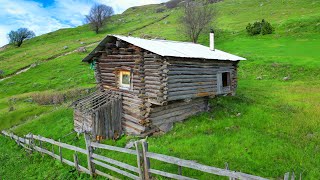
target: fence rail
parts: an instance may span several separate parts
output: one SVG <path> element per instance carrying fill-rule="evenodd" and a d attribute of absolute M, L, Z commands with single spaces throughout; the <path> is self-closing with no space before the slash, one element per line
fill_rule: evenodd
<path fill-rule="evenodd" d="M 36 135 L 28 134 L 23 138 L 8 132 L 2 130 L 2 134 L 13 139 L 20 145 L 26 149 L 32 151 L 37 151 L 53 157 L 70 166 L 74 166 L 77 171 L 86 173 L 92 176 L 97 175 L 103 176 L 107 178 L 116 180 L 119 179 L 104 172 L 95 169 L 95 165 L 99 166 L 127 177 L 131 179 L 136 179 L 147 180 L 151 179 L 151 175 L 154 174 L 174 179 L 193 180 L 193 178 L 182 175 L 182 167 L 188 168 L 215 175 L 229 177 L 230 180 L 238 179 L 259 180 L 266 180 L 266 178 L 261 177 L 219 168 L 203 165 L 189 160 L 185 160 L 174 157 L 156 153 L 148 152 L 148 143 L 143 140 L 135 142 L 135 150 L 123 148 L 91 142 L 89 135 L 85 134 L 86 145 L 86 149 L 78 147 Z M 95 148 L 113 151 L 126 154 L 135 155 L 137 159 L 137 167 L 94 153 Z M 150 159 L 153 159 L 170 164 L 178 165 L 178 174 L 175 174 L 155 169 L 150 168 Z M 75 152 L 73 161 L 68 160 L 63 158 L 61 149 L 64 148 Z M 86 154 L 88 166 L 87 168 L 79 165 L 79 162 L 77 153 Z M 52 150 L 50 151 L 42 147 L 42 141 L 52 145 Z M 59 153 L 55 155 L 54 149 L 54 145 L 59 147 Z M 39 141 L 40 146 L 36 146 L 35 140 Z M 289 176 L 286 172 L 285 179 Z"/>

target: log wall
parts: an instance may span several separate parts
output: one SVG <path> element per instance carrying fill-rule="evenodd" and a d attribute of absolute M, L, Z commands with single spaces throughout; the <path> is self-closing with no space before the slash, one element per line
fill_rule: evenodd
<path fill-rule="evenodd" d="M 155 126 L 161 130 L 166 132 L 170 130 L 172 126 L 172 123 L 182 121 L 191 116 L 204 111 L 208 110 L 208 98 L 198 98 L 187 101 L 172 101 L 167 104 L 168 105 L 162 106 L 152 106 L 149 118 L 153 126 Z"/>
<path fill-rule="evenodd" d="M 234 93 L 237 85 L 237 62 L 220 61 L 210 60 L 188 59 L 170 58 L 168 61 L 168 74 L 167 72 L 168 80 L 168 94 L 167 100 L 172 101 L 186 99 L 202 97 L 211 97 L 220 94 L 225 94 Z M 219 92 L 218 89 L 218 74 L 224 72 L 230 72 L 231 85 L 229 91 Z"/>
<path fill-rule="evenodd" d="M 123 96 L 122 102 L 123 110 L 122 122 L 122 126 L 124 130 L 127 134 L 140 134 L 148 130 L 148 123 L 145 116 L 147 112 L 146 103 L 145 79 L 144 62 L 144 51 L 137 47 L 121 41 L 115 41 L 115 42 L 107 44 L 105 51 L 102 51 L 100 56 L 96 63 L 96 70 L 97 78 L 100 82 L 99 83 L 102 88 L 108 90 L 121 91 Z M 117 73 L 121 70 L 128 70 L 132 72 L 132 88 L 129 90 L 119 88 L 119 73 Z"/>
<path fill-rule="evenodd" d="M 106 44 L 106 48 L 100 52 L 96 64 L 96 79 L 102 89 L 121 91 L 123 95 L 123 99 L 122 103 L 123 107 L 122 126 L 125 132 L 129 134 L 141 134 L 152 131 L 159 128 L 164 125 L 172 124 L 174 122 L 181 121 L 190 116 L 208 109 L 208 97 L 212 97 L 219 94 L 234 94 L 237 84 L 237 62 L 208 60 L 175 58 L 171 57 L 162 57 L 133 45 L 120 41 L 116 40 Z M 119 89 L 118 76 L 118 70 L 130 70 L 132 73 L 132 88 L 128 90 Z M 225 71 L 230 72 L 231 85 L 229 91 L 218 92 L 218 74 Z"/>

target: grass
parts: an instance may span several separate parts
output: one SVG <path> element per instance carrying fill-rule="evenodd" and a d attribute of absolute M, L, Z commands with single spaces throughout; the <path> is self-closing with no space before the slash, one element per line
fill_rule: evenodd
<path fill-rule="evenodd" d="M 218 9 L 217 21 L 214 25 L 218 28 L 216 43 L 216 48 L 245 57 L 248 61 L 241 61 L 239 69 L 239 85 L 236 97 L 221 97 L 210 100 L 212 111 L 193 117 L 182 123 L 176 123 L 173 130 L 165 135 L 148 137 L 150 151 L 196 161 L 200 163 L 223 168 L 228 161 L 230 169 L 281 180 L 285 172 L 293 171 L 297 174 L 302 173 L 303 179 L 317 179 L 320 175 L 319 165 L 320 121 L 320 92 L 319 59 L 320 37 L 318 33 L 320 25 L 319 2 L 315 0 L 298 1 L 294 0 L 285 1 L 267 0 L 242 0 L 238 1 L 227 0 L 212 6 Z M 83 136 L 78 139 L 75 134 L 67 135 L 73 130 L 72 110 L 67 107 L 70 102 L 60 105 L 41 105 L 27 101 L 35 93 L 65 92 L 75 88 L 90 88 L 95 86 L 93 72 L 87 65 L 80 62 L 87 53 L 75 53 L 56 59 L 45 61 L 49 57 L 70 51 L 79 47 L 82 40 L 88 44 L 101 40 L 106 34 L 125 34 L 131 31 L 136 37 L 146 34 L 156 37 L 163 37 L 174 40 L 187 40 L 181 33 L 178 17 L 181 13 L 181 9 L 167 10 L 162 13 L 153 13 L 161 5 L 151 5 L 146 7 L 132 8 L 121 15 L 113 16 L 113 23 L 103 30 L 102 34 L 96 35 L 85 26 L 62 30 L 38 37 L 26 42 L 21 49 L 10 47 L 0 53 L 0 66 L 8 75 L 23 67 L 39 61 L 39 65 L 22 74 L 0 82 L 0 130 L 19 125 L 12 130 L 21 136 L 30 132 L 83 147 Z M 85 175 L 78 177 L 73 173 L 68 171 L 73 168 L 60 165 L 59 161 L 50 161 L 47 157 L 42 158 L 38 155 L 25 156 L 24 152 L 6 138 L 0 137 L 0 143 L 8 145 L 0 147 L 0 160 L 6 164 L 0 171 L 0 176 L 6 179 L 21 178 L 52 178 L 57 179 L 90 178 Z M 275 34 L 264 36 L 248 36 L 244 31 L 246 24 L 263 18 L 272 23 L 276 29 Z M 102 151 L 97 151 L 113 158 L 135 165 L 135 158 Z M 218 179 L 220 178 L 185 169 L 182 174 L 201 179 Z M 152 167 L 177 173 L 177 167 L 155 161 Z M 134 137 L 123 136 L 120 140 L 103 142 L 122 147 Z M 202 44 L 208 44 L 207 34 L 203 34 L 198 41 Z M 64 151 L 65 156 L 72 160 L 72 152 Z M 290 76 L 290 81 L 283 81 L 284 76 Z M 80 157 L 81 163 L 86 164 L 85 157 Z M 170 15 L 165 19 L 155 23 L 165 15 Z M 14 106 L 14 111 L 9 112 L 10 106 Z M 66 45 L 70 46 L 66 51 L 62 48 Z M 256 77 L 263 77 L 258 81 Z"/>

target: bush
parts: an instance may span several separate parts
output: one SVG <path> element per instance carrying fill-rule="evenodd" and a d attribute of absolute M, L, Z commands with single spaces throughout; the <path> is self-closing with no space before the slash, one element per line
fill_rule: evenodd
<path fill-rule="evenodd" d="M 246 28 L 247 33 L 252 36 L 254 35 L 263 34 L 261 35 L 272 34 L 274 31 L 274 29 L 269 22 L 268 22 L 263 19 L 261 22 L 256 22 L 253 24 L 249 23 Z"/>
<path fill-rule="evenodd" d="M 165 9 L 163 8 L 158 8 L 157 10 L 156 8 L 156 13 L 161 13 L 165 11 Z"/>
<path fill-rule="evenodd" d="M 274 30 L 274 29 L 269 22 L 268 22 L 264 20 L 262 20 L 261 34 L 264 35 L 268 34 L 272 34 Z"/>

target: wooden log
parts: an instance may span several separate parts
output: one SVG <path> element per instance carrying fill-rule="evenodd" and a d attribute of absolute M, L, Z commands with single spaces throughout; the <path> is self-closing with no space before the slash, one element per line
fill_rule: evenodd
<path fill-rule="evenodd" d="M 170 79 L 170 78 L 169 76 L 168 83 L 190 83 L 205 82 L 212 82 L 210 83 L 215 84 L 217 79 L 215 78 L 201 78 L 185 79 Z"/>
<path fill-rule="evenodd" d="M 184 95 L 188 95 L 192 94 L 199 95 L 199 97 L 204 96 L 206 95 L 200 95 L 203 93 L 215 93 L 214 89 L 207 88 L 205 89 L 201 89 L 197 90 L 199 89 L 191 90 L 181 91 L 169 92 L 168 94 L 169 98 L 171 97 Z"/>
<path fill-rule="evenodd" d="M 180 87 L 172 88 L 168 89 L 169 93 L 172 92 L 180 91 L 195 90 L 200 91 L 206 89 L 210 89 L 214 91 L 215 93 L 216 91 L 217 86 L 215 85 L 203 85 L 205 86 L 201 86 L 185 87 Z"/>
<path fill-rule="evenodd" d="M 168 84 L 169 91 L 171 88 L 189 87 L 198 86 L 211 85 L 214 83 L 210 82 L 195 82 L 193 83 L 174 83 L 174 84 L 172 83 Z"/>
<path fill-rule="evenodd" d="M 214 75 L 217 73 L 213 71 L 169 71 L 168 73 L 169 77 L 171 75 Z"/>
<path fill-rule="evenodd" d="M 195 98 L 200 97 L 213 96 L 217 94 L 214 92 L 205 92 L 207 93 L 192 94 L 186 95 L 174 96 L 170 96 L 168 97 L 168 101 L 180 100 L 184 99 Z"/>

